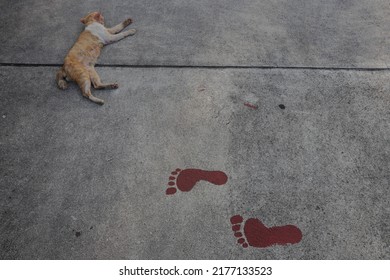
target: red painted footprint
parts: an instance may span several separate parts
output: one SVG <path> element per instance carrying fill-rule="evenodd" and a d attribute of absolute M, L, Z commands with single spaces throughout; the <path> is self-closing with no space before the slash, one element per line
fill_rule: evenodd
<path fill-rule="evenodd" d="M 171 195 L 177 192 L 177 188 L 178 189 L 183 192 L 188 192 L 194 187 L 197 182 L 202 180 L 207 181 L 215 185 L 222 185 L 226 183 L 228 179 L 227 175 L 221 171 L 209 171 L 198 169 L 188 169 L 180 170 L 182 169 L 177 169 L 170 174 L 168 185 L 170 186 L 166 191 L 166 195 Z"/>
<path fill-rule="evenodd" d="M 243 219 L 241 215 L 236 215 L 230 219 L 232 226 L 233 224 L 232 230 L 235 232 L 234 235 L 238 240 L 236 241 L 240 244 L 246 249 L 249 245 L 254 247 L 263 248 L 268 247 L 274 245 L 281 245 L 294 244 L 300 242 L 302 238 L 302 233 L 299 228 L 293 225 L 277 226 L 268 228 L 258 219 L 251 218 L 246 221 L 243 229 L 244 235 L 242 233 L 241 224 L 243 223 Z"/>

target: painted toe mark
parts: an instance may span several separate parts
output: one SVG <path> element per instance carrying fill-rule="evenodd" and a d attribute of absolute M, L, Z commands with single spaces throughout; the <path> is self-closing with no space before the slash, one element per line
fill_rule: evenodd
<path fill-rule="evenodd" d="M 167 195 L 171 195 L 175 193 L 176 193 L 177 189 L 173 187 L 169 188 L 167 188 L 166 193 Z"/>
<path fill-rule="evenodd" d="M 242 216 L 238 215 L 231 217 L 230 221 L 231 221 L 232 224 L 238 224 L 243 222 L 243 220 Z"/>
<path fill-rule="evenodd" d="M 233 226 L 232 227 L 233 232 L 234 230 L 234 235 L 237 239 L 237 243 L 242 245 L 245 248 L 249 247 L 245 239 L 245 238 L 241 232 L 241 225 L 243 221 L 243 220 L 242 216 L 238 215 L 234 215 L 236 216 L 231 217 L 230 221 Z"/>
<path fill-rule="evenodd" d="M 223 185 L 227 182 L 228 178 L 224 172 L 220 171 L 210 171 L 198 169 L 183 169 L 177 168 L 175 171 L 171 172 L 171 176 L 169 176 L 169 180 L 168 185 L 172 187 L 167 189 L 166 194 L 173 194 L 177 192 L 172 190 L 174 185 L 178 189 L 183 192 L 187 192 L 191 190 L 195 186 L 197 182 L 202 181 L 200 180 L 206 181 L 214 185 Z"/>
<path fill-rule="evenodd" d="M 237 242 L 240 244 L 241 244 L 245 243 L 245 239 L 243 238 L 239 238 Z"/>
<path fill-rule="evenodd" d="M 302 233 L 299 228 L 293 225 L 277 226 L 268 228 L 258 219 L 251 218 L 246 221 L 243 228 L 243 234 L 241 231 L 241 225 L 243 221 L 241 216 L 238 215 L 231 218 L 231 223 L 235 225 L 233 225 L 232 230 L 235 232 L 234 235 L 237 239 L 237 242 L 245 248 L 249 246 L 260 248 L 263 248 L 275 245 L 281 245 L 294 244 L 300 242 L 302 238 Z"/>
<path fill-rule="evenodd" d="M 233 225 L 232 228 L 233 232 L 234 230 L 235 232 L 240 230 L 241 226 L 239 225 Z"/>

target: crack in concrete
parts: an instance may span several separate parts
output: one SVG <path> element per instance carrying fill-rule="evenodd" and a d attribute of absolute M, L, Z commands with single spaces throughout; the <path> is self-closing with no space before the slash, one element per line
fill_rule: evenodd
<path fill-rule="evenodd" d="M 229 69 L 264 69 L 295 70 L 315 70 L 338 71 L 365 71 L 369 72 L 384 71 L 390 71 L 390 67 L 328 67 L 306 66 L 274 66 L 264 65 L 254 66 L 244 65 L 240 66 L 234 65 L 139 65 L 117 64 L 95 64 L 96 67 L 108 68 L 112 67 L 113 68 L 172 68 L 203 69 L 214 69 L 218 70 Z M 18 63 L 0 63 L 0 67 L 61 67 L 63 64 L 52 64 Z"/>

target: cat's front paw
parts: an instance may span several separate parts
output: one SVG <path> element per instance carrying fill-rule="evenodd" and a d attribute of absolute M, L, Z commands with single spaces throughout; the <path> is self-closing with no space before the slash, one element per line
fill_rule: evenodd
<path fill-rule="evenodd" d="M 131 24 L 133 21 L 131 18 L 127 18 L 129 19 L 126 19 L 123 23 L 125 27 Z"/>
<path fill-rule="evenodd" d="M 128 31 L 128 35 L 134 35 L 136 33 L 136 29 L 129 29 Z"/>
<path fill-rule="evenodd" d="M 120 86 L 116 83 L 112 84 L 111 83 L 111 88 L 114 89 L 118 89 L 119 87 Z"/>

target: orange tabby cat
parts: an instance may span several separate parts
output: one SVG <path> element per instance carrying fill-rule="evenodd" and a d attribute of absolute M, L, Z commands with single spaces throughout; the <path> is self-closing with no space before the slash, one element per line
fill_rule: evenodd
<path fill-rule="evenodd" d="M 112 43 L 134 34 L 137 30 L 133 29 L 120 33 L 125 27 L 132 23 L 132 19 L 128 19 L 121 23 L 111 28 L 106 28 L 104 25 L 104 17 L 98 12 L 93 12 L 81 19 L 81 22 L 86 25 L 85 29 L 80 35 L 73 47 L 71 48 L 64 61 L 64 64 L 61 69 L 57 72 L 56 79 L 59 89 L 65 89 L 68 87 L 66 80 L 71 81 L 75 81 L 81 89 L 83 96 L 98 104 L 103 105 L 104 101 L 91 95 L 91 82 L 95 89 L 102 89 L 109 88 L 114 89 L 118 88 L 118 84 L 114 83 L 110 84 L 103 84 L 94 67 L 104 45 Z"/>

